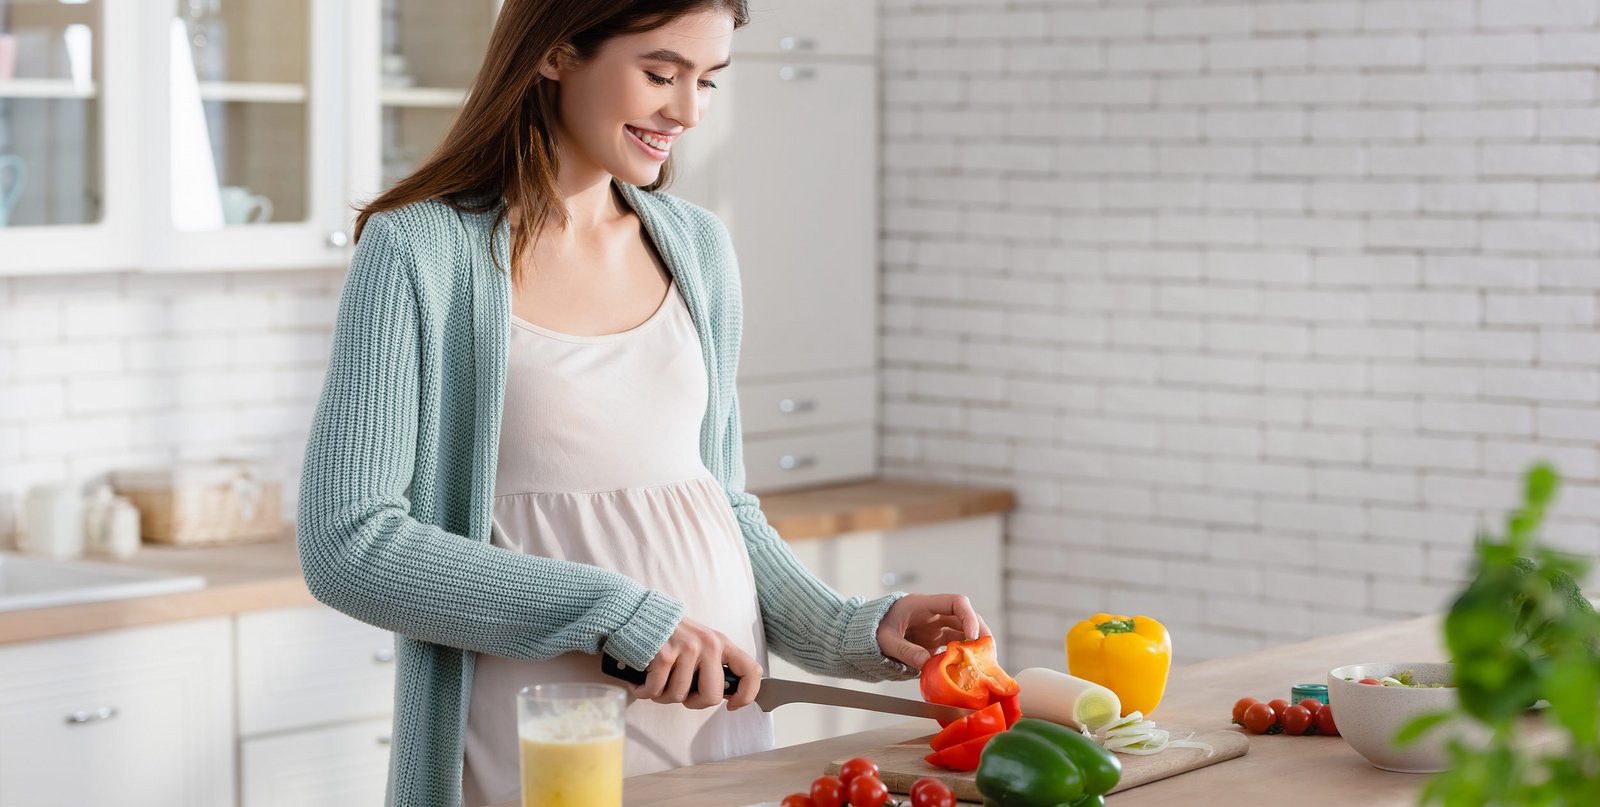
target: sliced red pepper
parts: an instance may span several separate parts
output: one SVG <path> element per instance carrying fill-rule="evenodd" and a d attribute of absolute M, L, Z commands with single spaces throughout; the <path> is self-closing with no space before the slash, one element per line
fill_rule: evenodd
<path fill-rule="evenodd" d="M 1020 707 L 1020 695 L 1013 695 L 998 701 L 997 705 L 1001 707 L 1003 714 L 1005 727 L 1009 728 L 1015 724 L 1023 716 Z"/>
<path fill-rule="evenodd" d="M 941 751 L 952 746 L 1007 729 L 1006 719 L 1001 703 L 995 703 L 954 721 L 935 736 L 929 743 L 934 751 Z"/>
<path fill-rule="evenodd" d="M 937 754 L 943 767 L 959 771 L 969 771 L 976 770 L 980 761 L 982 749 L 993 737 L 997 736 L 1002 732 L 996 732 L 981 737 L 975 738 L 935 753 Z"/>
<path fill-rule="evenodd" d="M 950 642 L 945 650 L 931 657 L 921 670 L 920 683 L 922 695 L 929 702 L 978 710 L 994 702 L 1016 695 L 1020 688 L 1016 681 L 999 666 L 994 654 L 993 635 L 985 635 L 973 640 Z"/>
<path fill-rule="evenodd" d="M 940 752 L 935 751 L 924 756 L 924 759 L 927 763 L 936 767 L 946 767 L 943 762 Z"/>

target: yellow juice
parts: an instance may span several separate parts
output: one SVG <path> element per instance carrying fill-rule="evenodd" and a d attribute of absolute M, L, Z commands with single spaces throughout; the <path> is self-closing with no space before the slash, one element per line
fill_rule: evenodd
<path fill-rule="evenodd" d="M 520 738 L 523 807 L 620 807 L 622 800 L 624 737 L 619 735 L 595 740 L 568 741 L 533 739 L 526 737 Z"/>

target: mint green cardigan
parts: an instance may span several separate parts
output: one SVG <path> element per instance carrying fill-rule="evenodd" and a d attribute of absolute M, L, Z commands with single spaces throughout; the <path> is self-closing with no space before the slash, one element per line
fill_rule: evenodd
<path fill-rule="evenodd" d="M 495 213 L 465 213 L 439 202 L 426 202 L 371 216 L 353 255 L 339 304 L 330 362 L 306 446 L 297 517 L 298 550 L 307 587 L 321 603 L 396 634 L 395 708 L 388 805 L 459 805 L 466 717 L 476 653 L 537 660 L 570 652 L 609 653 L 636 668 L 646 667 L 685 613 L 683 603 L 622 575 L 585 564 L 508 552 L 489 543 L 509 339 L 510 282 L 499 266 L 510 266 L 506 223 L 494 228 Z M 740 280 L 731 239 L 715 215 L 681 199 L 616 182 L 676 280 L 698 331 L 709 378 L 709 402 L 701 427 L 701 455 L 708 470 L 723 484 L 751 560 L 767 642 L 773 652 L 812 672 L 868 680 L 903 680 L 916 674 L 880 652 L 875 636 L 877 624 L 901 592 L 873 599 L 839 596 L 798 562 L 763 514 L 757 497 L 745 491 L 736 381 L 742 322 Z"/>

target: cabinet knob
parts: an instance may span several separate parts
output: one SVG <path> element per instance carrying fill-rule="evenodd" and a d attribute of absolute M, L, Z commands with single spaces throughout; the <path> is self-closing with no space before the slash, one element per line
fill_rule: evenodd
<path fill-rule="evenodd" d="M 815 400 L 811 399 L 804 399 L 784 398 L 779 402 L 778 407 L 781 413 L 788 414 L 810 411 L 816 408 Z"/>
<path fill-rule="evenodd" d="M 117 708 L 109 706 L 105 706 L 97 709 L 77 711 L 70 714 L 66 717 L 66 724 L 75 725 L 109 720 L 117 716 Z"/>
<path fill-rule="evenodd" d="M 383 746 L 387 746 L 392 744 L 392 735 L 379 735 L 376 739 L 377 744 Z"/>
<path fill-rule="evenodd" d="M 785 454 L 779 459 L 778 464 L 781 469 L 787 471 L 800 469 L 810 467 L 816 465 L 816 460 L 814 456 L 799 456 L 791 454 Z"/>
<path fill-rule="evenodd" d="M 882 574 L 881 578 L 881 582 L 884 587 L 908 586 L 914 584 L 918 578 L 918 574 L 914 571 L 905 571 L 901 572 L 887 571 Z"/>
<path fill-rule="evenodd" d="M 788 51 L 805 50 L 814 50 L 816 47 L 816 40 L 809 37 L 785 36 L 780 38 L 778 44 L 780 50 Z"/>
<path fill-rule="evenodd" d="M 785 81 L 808 80 L 815 76 L 815 70 L 810 67 L 798 67 L 785 65 L 781 67 L 778 72 L 780 79 Z"/>
<path fill-rule="evenodd" d="M 395 653 L 393 649 L 389 648 L 381 648 L 374 653 L 374 661 L 378 663 L 388 663 L 393 661 L 395 657 Z"/>
<path fill-rule="evenodd" d="M 328 234 L 327 239 L 327 243 L 330 247 L 337 248 L 343 248 L 349 243 L 349 237 L 344 231 L 333 231 Z"/>

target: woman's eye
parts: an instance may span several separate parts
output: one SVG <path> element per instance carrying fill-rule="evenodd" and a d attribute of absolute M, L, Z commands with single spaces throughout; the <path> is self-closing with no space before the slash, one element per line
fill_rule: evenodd
<path fill-rule="evenodd" d="M 713 82 L 709 80 L 701 80 L 699 83 L 702 88 L 709 89 L 714 89 L 718 86 Z"/>
<path fill-rule="evenodd" d="M 659 86 L 665 86 L 673 84 L 673 79 L 654 74 L 647 71 L 645 72 L 651 82 Z"/>

